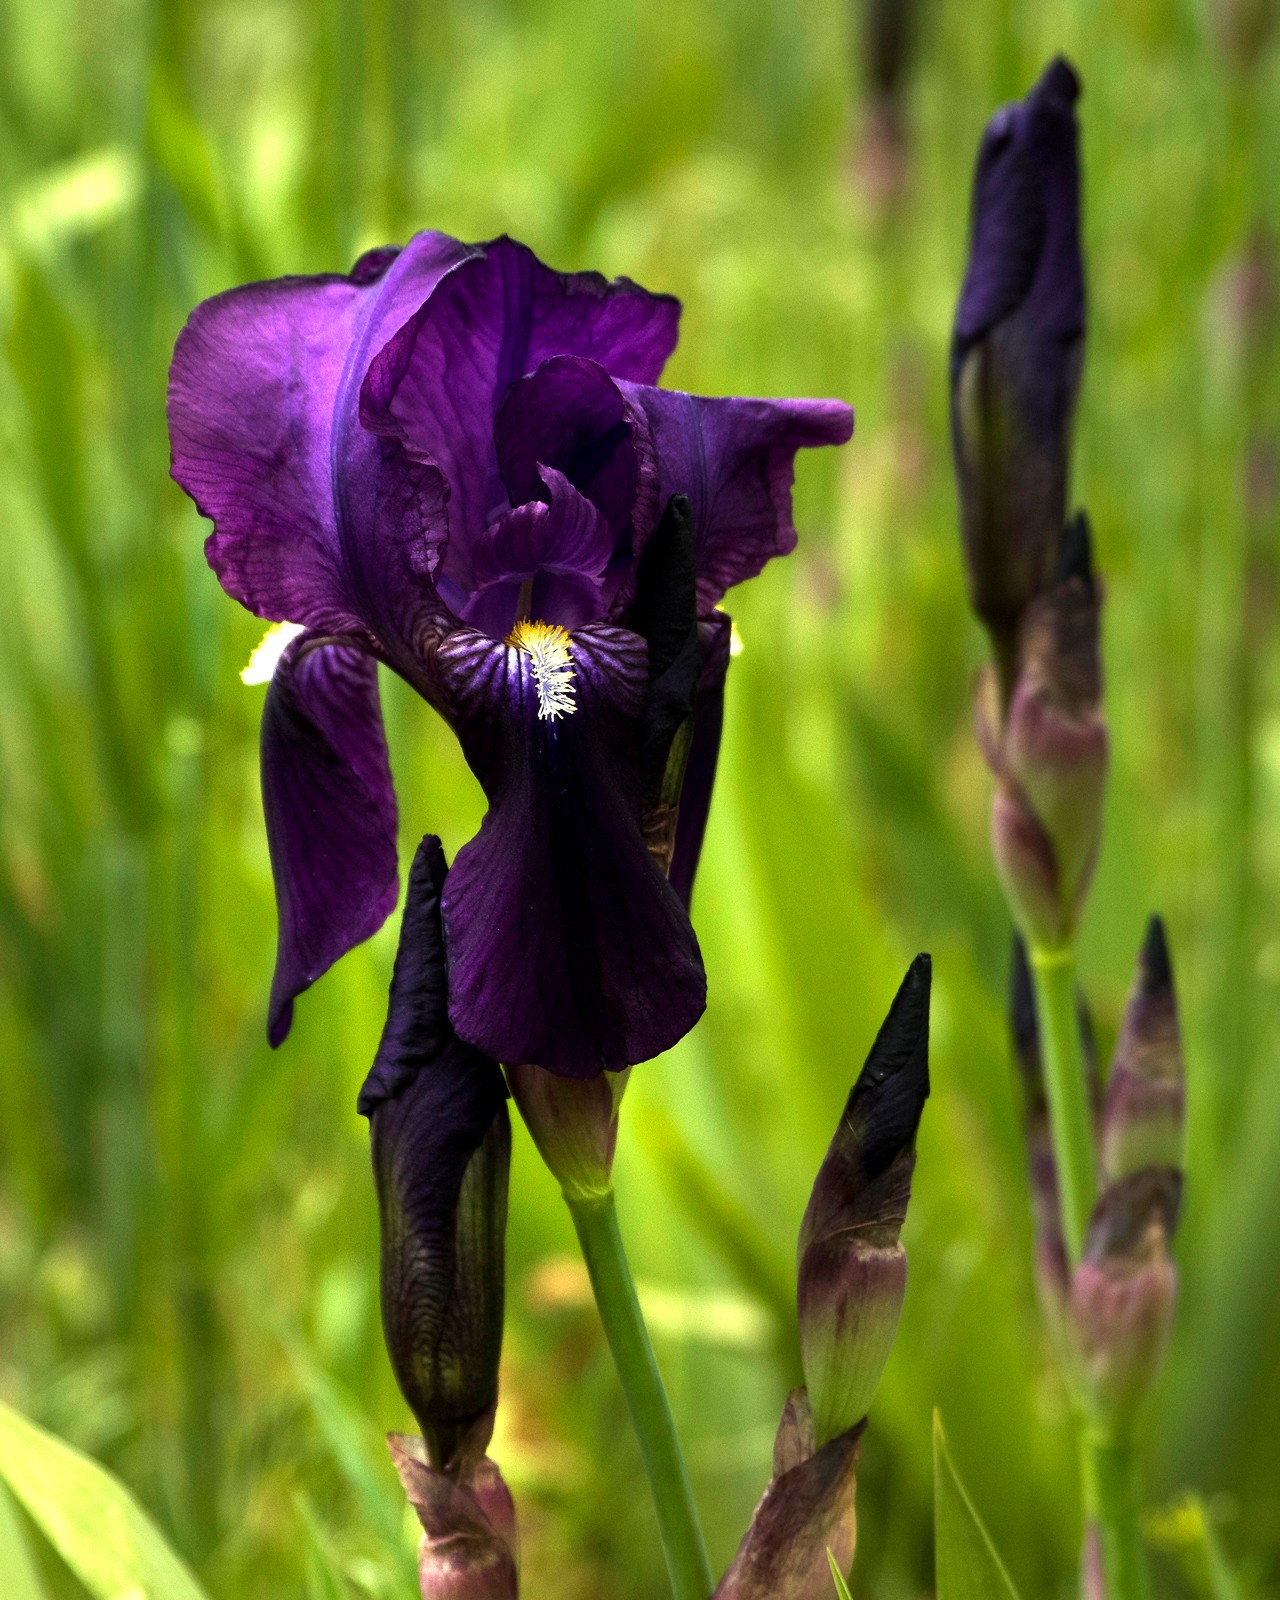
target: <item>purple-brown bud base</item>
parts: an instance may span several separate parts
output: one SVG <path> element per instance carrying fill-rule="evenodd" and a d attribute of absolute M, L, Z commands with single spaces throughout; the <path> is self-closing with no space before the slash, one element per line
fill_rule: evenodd
<path fill-rule="evenodd" d="M 1093 573 L 1087 520 L 1081 514 L 1064 530 L 1056 581 L 1027 606 L 1019 625 L 1016 677 L 1007 708 L 1003 708 L 993 672 L 980 679 L 976 708 L 978 739 L 997 782 L 992 809 L 992 849 L 1015 923 L 1033 949 L 1056 950 L 1071 943 L 1097 859 L 1108 758 L 1108 735 L 1101 711 L 1101 673 L 1099 649 L 1100 588 Z"/>
<path fill-rule="evenodd" d="M 856 1469 L 862 1423 L 817 1448 L 806 1390 L 798 1388 L 788 1398 L 775 1441 L 772 1478 L 735 1557 L 715 1591 L 713 1600 L 828 1600 L 833 1592 L 828 1551 L 844 1574 L 851 1568 L 856 1544 Z"/>
<path fill-rule="evenodd" d="M 1176 1296 L 1176 1270 L 1168 1253 L 1181 1196 L 1181 1174 L 1170 1168 L 1148 1168 L 1109 1186 L 1097 1202 L 1083 1254 L 1073 1278 L 1070 1303 L 1080 1400 L 1092 1422 L 1107 1436 L 1121 1436 L 1129 1427 L 1157 1369 L 1168 1338 Z"/>
<path fill-rule="evenodd" d="M 460 1474 L 439 1471 L 430 1465 L 423 1441 L 413 1436 L 389 1434 L 388 1447 L 407 1496 L 424 1530 L 419 1544 L 418 1570 L 421 1600 L 516 1600 L 518 1592 L 514 1503 L 495 1463 L 483 1456 Z"/>

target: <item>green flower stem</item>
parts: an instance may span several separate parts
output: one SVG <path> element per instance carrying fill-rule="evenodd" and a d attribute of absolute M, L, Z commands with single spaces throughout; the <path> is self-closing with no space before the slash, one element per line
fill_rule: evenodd
<path fill-rule="evenodd" d="M 1030 958 L 1064 1236 L 1072 1269 L 1079 1263 L 1098 1188 L 1093 1127 L 1077 1006 L 1074 950 L 1067 947 L 1053 950 L 1032 950 Z M 1086 1526 L 1096 1533 L 1102 1568 L 1105 1600 L 1149 1600 L 1150 1586 L 1138 1510 L 1131 1442 L 1098 1431 L 1085 1419 L 1081 1429 L 1081 1469 Z"/>
<path fill-rule="evenodd" d="M 1078 1263 L 1096 1196 L 1097 1184 L 1093 1129 L 1077 1007 L 1074 951 L 1070 946 L 1053 950 L 1031 950 L 1030 956 L 1053 1150 L 1056 1165 L 1063 1231 L 1072 1268 Z"/>
<path fill-rule="evenodd" d="M 1146 1556 L 1141 1533 L 1132 1450 L 1128 1439 L 1118 1440 L 1093 1433 L 1086 1426 L 1081 1439 L 1082 1475 L 1087 1525 L 1096 1530 L 1101 1555 L 1105 1600 L 1150 1600 L 1151 1591 Z"/>
<path fill-rule="evenodd" d="M 713 1588 L 712 1577 L 689 1480 L 659 1370 L 639 1306 L 618 1225 L 612 1190 L 603 1195 L 567 1201 L 580 1241 L 603 1326 L 636 1431 L 657 1514 L 659 1529 L 675 1600 L 706 1600 Z"/>

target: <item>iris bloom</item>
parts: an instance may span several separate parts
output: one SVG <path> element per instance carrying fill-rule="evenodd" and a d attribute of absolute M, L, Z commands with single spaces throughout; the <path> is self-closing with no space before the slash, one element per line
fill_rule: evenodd
<path fill-rule="evenodd" d="M 645 1059 L 673 1045 L 705 1007 L 705 976 L 686 905 L 711 794 L 728 651 L 727 620 L 716 608 L 725 591 L 795 545 L 789 497 L 797 448 L 847 440 L 853 414 L 838 401 L 707 399 L 654 387 L 677 338 L 678 302 L 623 280 L 553 272 L 509 238 L 476 247 L 424 232 L 403 248 L 366 254 L 349 275 L 287 278 L 232 290 L 197 307 L 177 342 L 168 393 L 173 475 L 215 525 L 206 553 L 225 590 L 259 616 L 295 626 L 270 682 L 262 729 L 262 788 L 281 923 L 268 1031 L 274 1045 L 288 1034 L 295 996 L 384 921 L 397 900 L 396 806 L 378 700 L 377 662 L 399 673 L 450 723 L 489 803 L 481 831 L 459 852 L 443 892 L 451 1019 L 460 1037 L 490 1056 L 584 1078 Z M 644 554 L 675 495 L 692 538 L 691 605 L 701 661 L 669 882 L 645 846 L 641 748 L 656 698 L 649 637 L 632 626 Z"/>

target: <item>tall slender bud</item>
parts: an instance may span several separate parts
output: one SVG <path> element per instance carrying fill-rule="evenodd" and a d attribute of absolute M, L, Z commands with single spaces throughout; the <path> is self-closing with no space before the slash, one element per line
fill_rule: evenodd
<path fill-rule="evenodd" d="M 1126 1433 L 1156 1371 L 1168 1338 L 1176 1295 L 1176 1270 L 1169 1253 L 1181 1197 L 1181 1173 L 1166 1167 L 1148 1167 L 1108 1186 L 1098 1201 L 1071 1288 L 1071 1315 L 1077 1349 L 1081 1398 L 1096 1426 L 1112 1437 Z"/>
<path fill-rule="evenodd" d="M 357 1105 L 369 1119 L 381 1225 L 381 1304 L 387 1346 L 398 1383 L 423 1432 L 430 1465 L 464 1480 L 482 1457 L 490 1435 L 497 1396 L 504 1299 L 504 1252 L 510 1143 L 505 1087 L 498 1064 L 458 1039 L 448 1020 L 446 968 L 439 908 L 446 868 L 439 839 L 429 835 L 420 846 L 411 869 L 384 1035 Z"/>
<path fill-rule="evenodd" d="M 845 1432 L 865 1417 L 895 1337 L 905 1293 L 906 1257 L 899 1238 L 909 1199 L 918 1124 L 929 1091 L 928 1036 L 931 962 L 922 954 L 912 963 L 858 1078 L 816 1180 L 801 1228 L 799 1241 L 798 1300 L 801 1352 L 818 1448 Z"/>
<path fill-rule="evenodd" d="M 1185 1074 L 1171 963 L 1162 919 L 1154 915 L 1150 920 L 1116 1048 L 1102 1115 L 1102 1170 L 1107 1182 L 1121 1179 L 1148 1167 L 1181 1168 L 1183 1157 Z"/>
<path fill-rule="evenodd" d="M 971 602 L 992 636 L 1004 693 L 1009 690 L 1019 616 L 1051 578 L 1066 511 L 1071 428 L 1083 357 L 1086 299 L 1079 236 L 1080 183 L 1075 105 L 1081 86 L 1072 67 L 1059 56 L 1025 98 L 996 112 L 983 135 L 974 182 L 969 260 L 954 325 L 951 354 L 951 419 Z"/>

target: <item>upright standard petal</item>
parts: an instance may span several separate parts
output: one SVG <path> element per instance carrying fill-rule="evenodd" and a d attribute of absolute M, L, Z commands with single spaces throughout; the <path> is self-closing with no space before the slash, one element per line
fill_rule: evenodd
<path fill-rule="evenodd" d="M 585 356 L 616 376 L 643 383 L 655 382 L 676 341 L 680 303 L 668 296 L 650 294 L 626 278 L 609 281 L 594 273 L 562 274 L 547 268 L 525 247 L 503 237 L 478 249 L 475 257 L 445 279 L 437 291 L 373 362 L 363 386 L 362 414 L 369 429 L 402 444 L 411 456 L 436 462 L 451 484 L 450 544 L 444 573 L 469 590 L 468 544 L 508 502 L 494 442 L 494 420 L 508 387 L 553 356 Z"/>
<path fill-rule="evenodd" d="M 557 470 L 543 466 L 540 474 L 550 503 L 533 498 L 499 517 L 477 540 L 472 551 L 475 588 L 462 610 L 464 620 L 495 638 L 504 640 L 522 613 L 569 630 L 600 619 L 605 611 L 604 582 L 613 547 L 612 531 L 598 509 Z"/>
<path fill-rule="evenodd" d="M 731 586 L 758 574 L 770 559 L 789 553 L 797 543 L 791 504 L 795 454 L 800 448 L 842 444 L 852 436 L 853 411 L 836 400 L 772 400 L 700 397 L 675 391 L 623 384 L 623 392 L 634 400 L 648 418 L 659 466 L 659 503 L 664 505 L 673 493 L 689 497 L 698 551 L 698 600 L 701 613 L 709 611 Z"/>
<path fill-rule="evenodd" d="M 705 1007 L 706 981 L 698 945 L 686 912 L 645 848 L 641 832 L 636 730 L 648 682 L 644 641 L 625 630 L 596 626 L 562 638 L 558 662 L 463 631 L 444 639 L 432 665 L 446 711 L 490 803 L 478 836 L 461 850 L 445 884 L 444 911 L 450 968 L 451 1018 L 460 1036 L 505 1063 L 534 1062 L 561 1075 L 586 1078 L 634 1064 L 668 1049 L 693 1026 Z M 562 674 L 550 699 L 545 673 Z"/>
<path fill-rule="evenodd" d="M 289 646 L 277 667 L 265 702 L 261 734 L 262 794 L 279 917 L 277 956 L 269 1009 L 268 1038 L 273 1047 L 282 1043 L 291 1025 L 294 999 L 341 956 L 376 931 L 393 909 L 397 899 L 396 804 L 380 710 L 375 661 L 353 647 L 319 642 L 314 634 L 303 634 Z"/>
<path fill-rule="evenodd" d="M 499 468 L 513 504 L 544 497 L 542 465 L 557 469 L 602 512 L 623 552 L 630 551 L 633 526 L 642 539 L 653 527 L 657 505 L 657 473 L 647 421 L 600 364 L 581 357 L 563 356 L 544 361 L 533 374 L 510 385 L 496 415 L 494 433 Z"/>
<path fill-rule="evenodd" d="M 491 1434 L 503 1327 L 505 1226 L 510 1144 L 505 1085 L 498 1064 L 460 1041 L 449 1025 L 440 899 L 446 868 L 439 839 L 428 835 L 419 847 L 410 876 L 385 1030 L 376 1059 L 359 1099 L 359 1110 L 369 1117 L 381 1223 L 381 1301 L 386 1342 L 398 1382 L 418 1420 L 436 1468 L 467 1472 L 482 1456 Z"/>
<path fill-rule="evenodd" d="M 407 546 L 444 537 L 442 479 L 429 486 L 421 464 L 409 462 L 358 427 L 359 385 L 376 350 L 427 300 L 446 273 L 470 256 L 469 248 L 437 232 L 417 235 L 403 251 L 371 252 L 348 276 L 286 277 L 231 290 L 197 306 L 177 342 L 169 379 L 168 409 L 173 477 L 216 526 L 206 545 L 207 557 L 227 592 L 259 616 L 302 623 L 327 632 L 349 632 L 360 623 L 376 630 L 388 597 L 377 570 L 387 562 L 378 541 Z M 407 471 L 414 479 L 405 486 L 385 481 Z"/>

